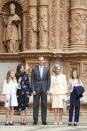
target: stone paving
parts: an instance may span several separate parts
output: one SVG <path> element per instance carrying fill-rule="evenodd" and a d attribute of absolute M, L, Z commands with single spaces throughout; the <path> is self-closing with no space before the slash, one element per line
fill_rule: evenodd
<path fill-rule="evenodd" d="M 3 131 L 9 131 L 7 130 L 12 131 L 54 131 L 52 130 L 57 131 L 87 131 L 87 127 L 85 126 L 72 127 L 64 126 L 56 126 L 52 125 L 48 126 L 50 125 L 46 126 L 39 125 L 37 126 L 16 126 L 18 125 L 12 127 L 10 126 L 6 127 L 4 126 L 0 126 L 0 130 Z"/>
<path fill-rule="evenodd" d="M 44 126 L 40 125 L 36 126 L 30 126 L 32 125 L 28 126 L 29 125 L 25 126 L 20 126 L 14 125 L 16 126 L 7 126 L 9 127 L 4 126 L 0 126 L 0 130 L 3 131 L 9 131 L 7 130 L 12 131 L 54 131 L 52 130 L 57 131 L 87 131 L 87 126 L 83 126 L 73 127 L 63 126 L 65 125 L 61 126 L 57 126 L 53 125 Z"/>
<path fill-rule="evenodd" d="M 5 115 L 1 115 L 0 113 L 0 131 L 54 131 L 52 130 L 57 131 L 87 131 L 87 119 L 86 115 L 85 117 L 80 117 L 80 121 L 78 126 L 76 127 L 73 126 L 71 127 L 68 126 L 68 116 L 64 116 L 63 121 L 63 125 L 61 126 L 57 125 L 53 125 L 53 116 L 48 117 L 47 121 L 48 123 L 48 125 L 46 126 L 41 125 L 40 117 L 39 120 L 38 125 L 34 126 L 32 124 L 33 122 L 32 115 L 28 116 L 28 122 L 26 126 L 24 126 L 20 125 L 20 117 L 19 115 L 15 115 L 14 118 L 14 126 L 4 126 L 5 120 Z"/>

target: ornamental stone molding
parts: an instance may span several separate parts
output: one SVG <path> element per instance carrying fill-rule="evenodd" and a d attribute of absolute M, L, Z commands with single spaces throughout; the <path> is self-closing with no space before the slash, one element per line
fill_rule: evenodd
<path fill-rule="evenodd" d="M 1 11 L 3 7 L 6 3 L 13 2 L 18 3 L 20 6 L 21 4 L 21 6 L 23 10 L 24 13 L 27 9 L 28 1 L 29 0 L 0 0 L 0 9 Z"/>

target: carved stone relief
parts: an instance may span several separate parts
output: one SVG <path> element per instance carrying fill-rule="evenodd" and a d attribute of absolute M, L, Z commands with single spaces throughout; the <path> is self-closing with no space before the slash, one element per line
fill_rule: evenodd
<path fill-rule="evenodd" d="M 82 79 L 84 84 L 85 90 L 85 94 L 87 94 L 87 86 L 86 88 L 87 82 L 87 62 L 85 61 L 83 61 L 82 76 Z"/>
<path fill-rule="evenodd" d="M 56 1 L 52 0 L 49 0 L 49 39 L 50 43 L 49 43 L 51 47 L 51 48 L 56 49 L 63 49 L 64 47 L 68 47 L 69 43 L 69 3 L 70 5 L 69 0 L 54 0 Z"/>
<path fill-rule="evenodd" d="M 37 49 L 37 8 L 33 9 L 35 8 L 31 9 L 30 8 L 29 17 L 29 45 L 30 49 Z"/>
<path fill-rule="evenodd" d="M 48 11 L 47 6 L 42 7 L 41 5 L 40 10 L 39 14 L 40 12 L 39 19 L 39 29 L 38 27 L 39 31 L 39 39 L 40 49 L 47 49 L 48 47 Z"/>
<path fill-rule="evenodd" d="M 10 12 L 11 10 L 9 17 L 8 15 L 7 21 L 4 17 L 4 28 L 3 32 L 4 30 L 3 35 L 3 42 L 7 49 L 9 53 L 12 53 L 19 52 L 19 45 L 21 41 L 21 25 L 20 24 L 21 20 L 19 16 L 15 13 L 16 7 L 14 3 L 11 3 L 10 6 Z"/>
<path fill-rule="evenodd" d="M 73 11 L 71 21 L 71 44 L 72 46 L 75 45 L 79 47 L 81 46 L 84 47 L 86 46 L 86 16 L 85 11 L 79 11 L 81 10 L 77 11 Z"/>
<path fill-rule="evenodd" d="M 70 1 L 68 0 L 60 0 L 60 48 L 64 49 L 68 49 L 70 44 L 69 37 L 69 35 L 70 31 L 69 33 L 70 29 L 69 21 L 70 9 Z"/>

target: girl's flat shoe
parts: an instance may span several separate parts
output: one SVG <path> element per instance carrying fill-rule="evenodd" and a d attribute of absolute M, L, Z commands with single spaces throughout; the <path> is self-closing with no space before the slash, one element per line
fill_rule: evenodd
<path fill-rule="evenodd" d="M 15 124 L 13 123 L 9 123 L 9 125 L 13 126 Z"/>
<path fill-rule="evenodd" d="M 23 123 L 23 125 L 27 125 L 27 123 Z"/>
<path fill-rule="evenodd" d="M 72 126 L 72 122 L 70 122 L 69 121 L 68 126 Z"/>
<path fill-rule="evenodd" d="M 74 126 L 77 126 L 79 124 L 75 123 L 74 122 Z"/>
<path fill-rule="evenodd" d="M 78 124 L 78 122 L 74 122 L 74 126 L 77 126 Z"/>
<path fill-rule="evenodd" d="M 5 126 L 8 126 L 10 124 L 6 123 L 5 122 Z"/>
<path fill-rule="evenodd" d="M 19 124 L 23 125 L 25 123 L 22 122 Z"/>

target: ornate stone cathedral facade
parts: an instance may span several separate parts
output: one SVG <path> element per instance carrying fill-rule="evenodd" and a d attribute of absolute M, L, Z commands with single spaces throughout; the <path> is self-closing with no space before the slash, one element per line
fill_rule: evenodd
<path fill-rule="evenodd" d="M 85 95 L 87 95 L 87 0 L 0 0 L 0 80 L 0 91 L 2 87 L 2 81 L 5 77 L 6 72 L 8 68 L 13 68 L 15 69 L 18 63 L 23 62 L 25 63 L 28 68 L 29 65 L 30 69 L 38 63 L 37 57 L 41 55 L 45 57 L 46 59 L 46 65 L 50 67 L 52 73 L 52 68 L 55 62 L 56 63 L 60 63 L 63 71 L 67 76 L 67 80 L 70 76 L 70 73 L 72 68 L 77 68 L 79 72 L 81 78 L 86 88 Z"/>

